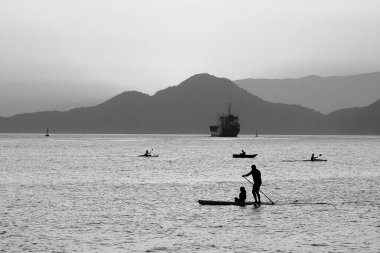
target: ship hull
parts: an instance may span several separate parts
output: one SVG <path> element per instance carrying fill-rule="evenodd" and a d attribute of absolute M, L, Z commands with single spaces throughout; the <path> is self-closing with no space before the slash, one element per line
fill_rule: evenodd
<path fill-rule="evenodd" d="M 235 127 L 221 126 L 210 126 L 210 130 L 211 136 L 216 137 L 237 137 L 240 131 L 240 128 Z"/>

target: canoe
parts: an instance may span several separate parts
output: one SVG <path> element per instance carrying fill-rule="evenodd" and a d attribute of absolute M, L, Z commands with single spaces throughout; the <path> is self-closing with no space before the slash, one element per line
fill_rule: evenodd
<path fill-rule="evenodd" d="M 323 161 L 324 162 L 328 160 L 322 159 L 316 159 L 312 160 L 308 159 L 309 160 L 304 160 L 302 161 L 316 162 L 322 162 Z"/>
<path fill-rule="evenodd" d="M 257 154 L 248 155 L 246 154 L 247 155 L 237 154 L 233 154 L 233 158 L 253 158 L 257 156 Z"/>
<path fill-rule="evenodd" d="M 137 157 L 157 157 L 160 155 L 140 155 Z"/>
<path fill-rule="evenodd" d="M 235 205 L 239 206 L 250 205 L 274 205 L 271 203 L 267 203 L 263 202 L 259 204 L 254 202 L 243 202 L 245 203 L 240 202 L 226 201 L 222 201 L 204 200 L 198 200 L 199 204 L 204 205 Z"/>

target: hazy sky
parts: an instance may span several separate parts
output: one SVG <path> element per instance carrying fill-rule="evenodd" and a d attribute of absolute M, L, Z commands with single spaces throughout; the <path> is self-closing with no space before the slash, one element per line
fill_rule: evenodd
<path fill-rule="evenodd" d="M 272 78 L 299 77 L 314 74 L 325 76 L 364 73 L 380 71 L 380 0 L 264 0 L 260 1 L 188 0 L 119 0 L 0 0 L 0 117 L 16 113 L 52 109 L 64 109 L 95 104 L 123 91 L 132 89 L 151 94 L 161 89 L 177 84 L 192 75 L 205 72 L 234 80 L 245 78 Z"/>

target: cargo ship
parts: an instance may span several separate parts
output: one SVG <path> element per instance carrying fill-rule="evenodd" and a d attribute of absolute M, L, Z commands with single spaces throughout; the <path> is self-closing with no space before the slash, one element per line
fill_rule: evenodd
<path fill-rule="evenodd" d="M 218 121 L 216 125 L 214 125 L 210 126 L 210 128 L 211 136 L 220 137 L 237 137 L 240 131 L 240 127 L 239 120 L 238 116 L 231 114 L 231 104 L 228 104 L 228 109 L 227 114 L 224 113 L 221 115 L 218 114 Z"/>

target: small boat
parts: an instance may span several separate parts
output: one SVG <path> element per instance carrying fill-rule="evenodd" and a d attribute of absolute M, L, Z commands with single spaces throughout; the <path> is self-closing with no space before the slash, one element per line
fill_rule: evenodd
<path fill-rule="evenodd" d="M 159 157 L 159 155 L 140 155 L 137 157 Z"/>
<path fill-rule="evenodd" d="M 45 136 L 47 137 L 51 136 L 49 134 L 49 132 L 48 128 L 47 128 Z"/>
<path fill-rule="evenodd" d="M 259 154 L 250 154 L 252 155 L 246 154 L 233 154 L 233 158 L 254 158 Z"/>
<path fill-rule="evenodd" d="M 202 205 L 235 205 L 239 206 L 252 205 L 273 205 L 272 203 L 268 203 L 262 202 L 263 203 L 247 202 L 242 202 L 226 201 L 222 201 L 204 200 L 198 200 L 198 203 Z"/>
<path fill-rule="evenodd" d="M 312 159 L 304 160 L 302 161 L 316 162 L 324 162 L 328 160 L 322 159 L 314 158 L 316 159 L 310 160 Z"/>

